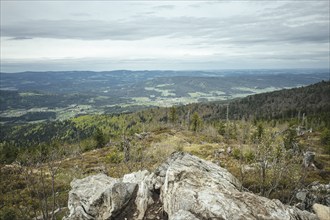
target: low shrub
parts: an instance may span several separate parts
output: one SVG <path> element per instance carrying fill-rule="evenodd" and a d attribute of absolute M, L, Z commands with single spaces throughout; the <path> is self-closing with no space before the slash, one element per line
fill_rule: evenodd
<path fill-rule="evenodd" d="M 108 162 L 118 164 L 123 161 L 124 156 L 123 153 L 122 153 L 115 149 L 106 156 L 106 159 Z"/>
<path fill-rule="evenodd" d="M 253 162 L 255 158 L 255 155 L 253 151 L 251 150 L 247 150 L 246 153 L 245 151 L 243 156 L 245 161 L 249 163 Z"/>
<path fill-rule="evenodd" d="M 241 150 L 237 148 L 234 148 L 232 152 L 232 156 L 236 159 L 240 159 L 241 155 Z"/>

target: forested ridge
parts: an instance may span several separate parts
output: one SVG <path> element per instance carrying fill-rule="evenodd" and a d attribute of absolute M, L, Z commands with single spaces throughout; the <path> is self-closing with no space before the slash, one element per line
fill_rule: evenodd
<path fill-rule="evenodd" d="M 305 115 L 322 117 L 327 126 L 329 125 L 329 118 L 330 106 L 330 81 L 323 81 L 319 83 L 304 87 L 290 89 L 286 89 L 272 92 L 264 93 L 248 96 L 247 97 L 226 102 L 205 103 L 199 104 L 192 104 L 191 108 L 198 111 L 203 114 L 205 119 L 209 119 L 211 120 L 215 118 L 226 119 L 227 104 L 228 102 L 229 108 L 229 115 L 230 119 L 240 119 L 244 118 L 249 119 L 261 119 L 266 120 L 287 119 Z"/>
<path fill-rule="evenodd" d="M 300 114 L 313 115 L 330 112 L 330 84 L 328 80 L 327 82 L 321 82 L 310 86 L 298 88 L 281 90 L 270 93 L 259 94 L 245 98 L 241 100 L 232 103 L 233 114 L 239 117 L 247 117 L 252 116 L 256 118 L 267 119 L 278 119 L 294 117 Z"/>

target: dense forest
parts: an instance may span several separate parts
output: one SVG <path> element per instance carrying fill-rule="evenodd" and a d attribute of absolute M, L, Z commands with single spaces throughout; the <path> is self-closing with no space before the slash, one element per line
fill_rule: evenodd
<path fill-rule="evenodd" d="M 164 108 L 159 107 L 125 114 L 115 114 L 83 115 L 61 121 L 57 120 L 26 124 L 1 124 L 0 145 L 1 178 L 6 180 L 1 182 L 0 219 L 21 219 L 23 215 L 32 218 L 38 216 L 47 220 L 48 213 L 60 209 L 56 215 L 58 219 L 65 214 L 66 210 L 62 210 L 66 203 L 70 180 L 96 172 L 104 172 L 111 176 L 118 177 L 128 172 L 140 169 L 152 169 L 174 151 L 186 151 L 219 164 L 228 169 L 241 180 L 246 189 L 271 198 L 276 198 L 288 204 L 294 203 L 294 192 L 314 181 L 325 183 L 330 182 L 330 82 L 323 81 L 309 86 L 254 95 L 239 99 L 217 102 L 211 102 Z M 302 170 L 301 165 L 305 151 L 315 151 L 317 155 L 316 169 Z M 255 164 L 272 163 L 270 167 Z M 39 182 L 31 189 L 30 184 Z M 264 176 L 258 174 L 263 170 Z M 282 172 L 284 166 L 287 172 Z"/>

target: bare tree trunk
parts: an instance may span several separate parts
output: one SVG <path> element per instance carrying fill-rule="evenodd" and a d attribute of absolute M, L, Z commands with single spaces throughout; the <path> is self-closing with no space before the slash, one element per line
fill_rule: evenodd
<path fill-rule="evenodd" d="M 53 200 L 52 209 L 52 214 L 51 219 L 53 220 L 54 218 L 54 213 L 56 204 L 55 191 L 55 172 L 52 167 L 51 171 L 52 183 L 52 196 Z"/>
<path fill-rule="evenodd" d="M 49 219 L 48 206 L 47 195 L 45 182 L 45 178 L 42 167 L 40 170 L 40 178 L 42 185 L 42 193 L 43 197 L 42 198 L 44 201 L 44 206 L 43 210 L 45 213 L 44 219 L 47 220 Z"/>
<path fill-rule="evenodd" d="M 261 195 L 264 196 L 265 194 L 265 188 L 266 172 L 266 165 L 265 161 L 262 161 L 261 164 L 261 181 L 262 181 L 260 189 Z"/>

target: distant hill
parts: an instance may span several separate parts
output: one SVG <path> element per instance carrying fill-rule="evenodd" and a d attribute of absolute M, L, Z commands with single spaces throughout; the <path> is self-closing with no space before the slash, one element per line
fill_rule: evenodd
<path fill-rule="evenodd" d="M 234 114 L 236 114 L 241 117 L 244 115 L 246 116 L 253 115 L 256 117 L 277 119 L 297 116 L 300 111 L 301 114 L 312 115 L 322 113 L 330 112 L 330 81 L 324 81 L 316 84 L 304 87 L 290 89 L 286 89 L 269 93 L 258 94 L 253 96 L 249 96 L 238 101 L 232 102 L 231 106 Z"/>
<path fill-rule="evenodd" d="M 321 114 L 322 115 L 328 115 L 330 121 L 330 81 L 323 81 L 309 86 L 290 89 L 286 89 L 270 92 L 247 96 L 247 97 L 226 102 L 218 102 L 197 104 L 193 104 L 189 107 L 199 112 L 205 119 L 210 120 L 218 118 L 221 119 L 225 119 L 227 110 L 226 104 L 229 103 L 229 119 L 242 119 L 243 117 L 247 119 L 286 119 L 300 116 L 301 118 L 305 113 L 305 116 L 309 116 Z"/>

